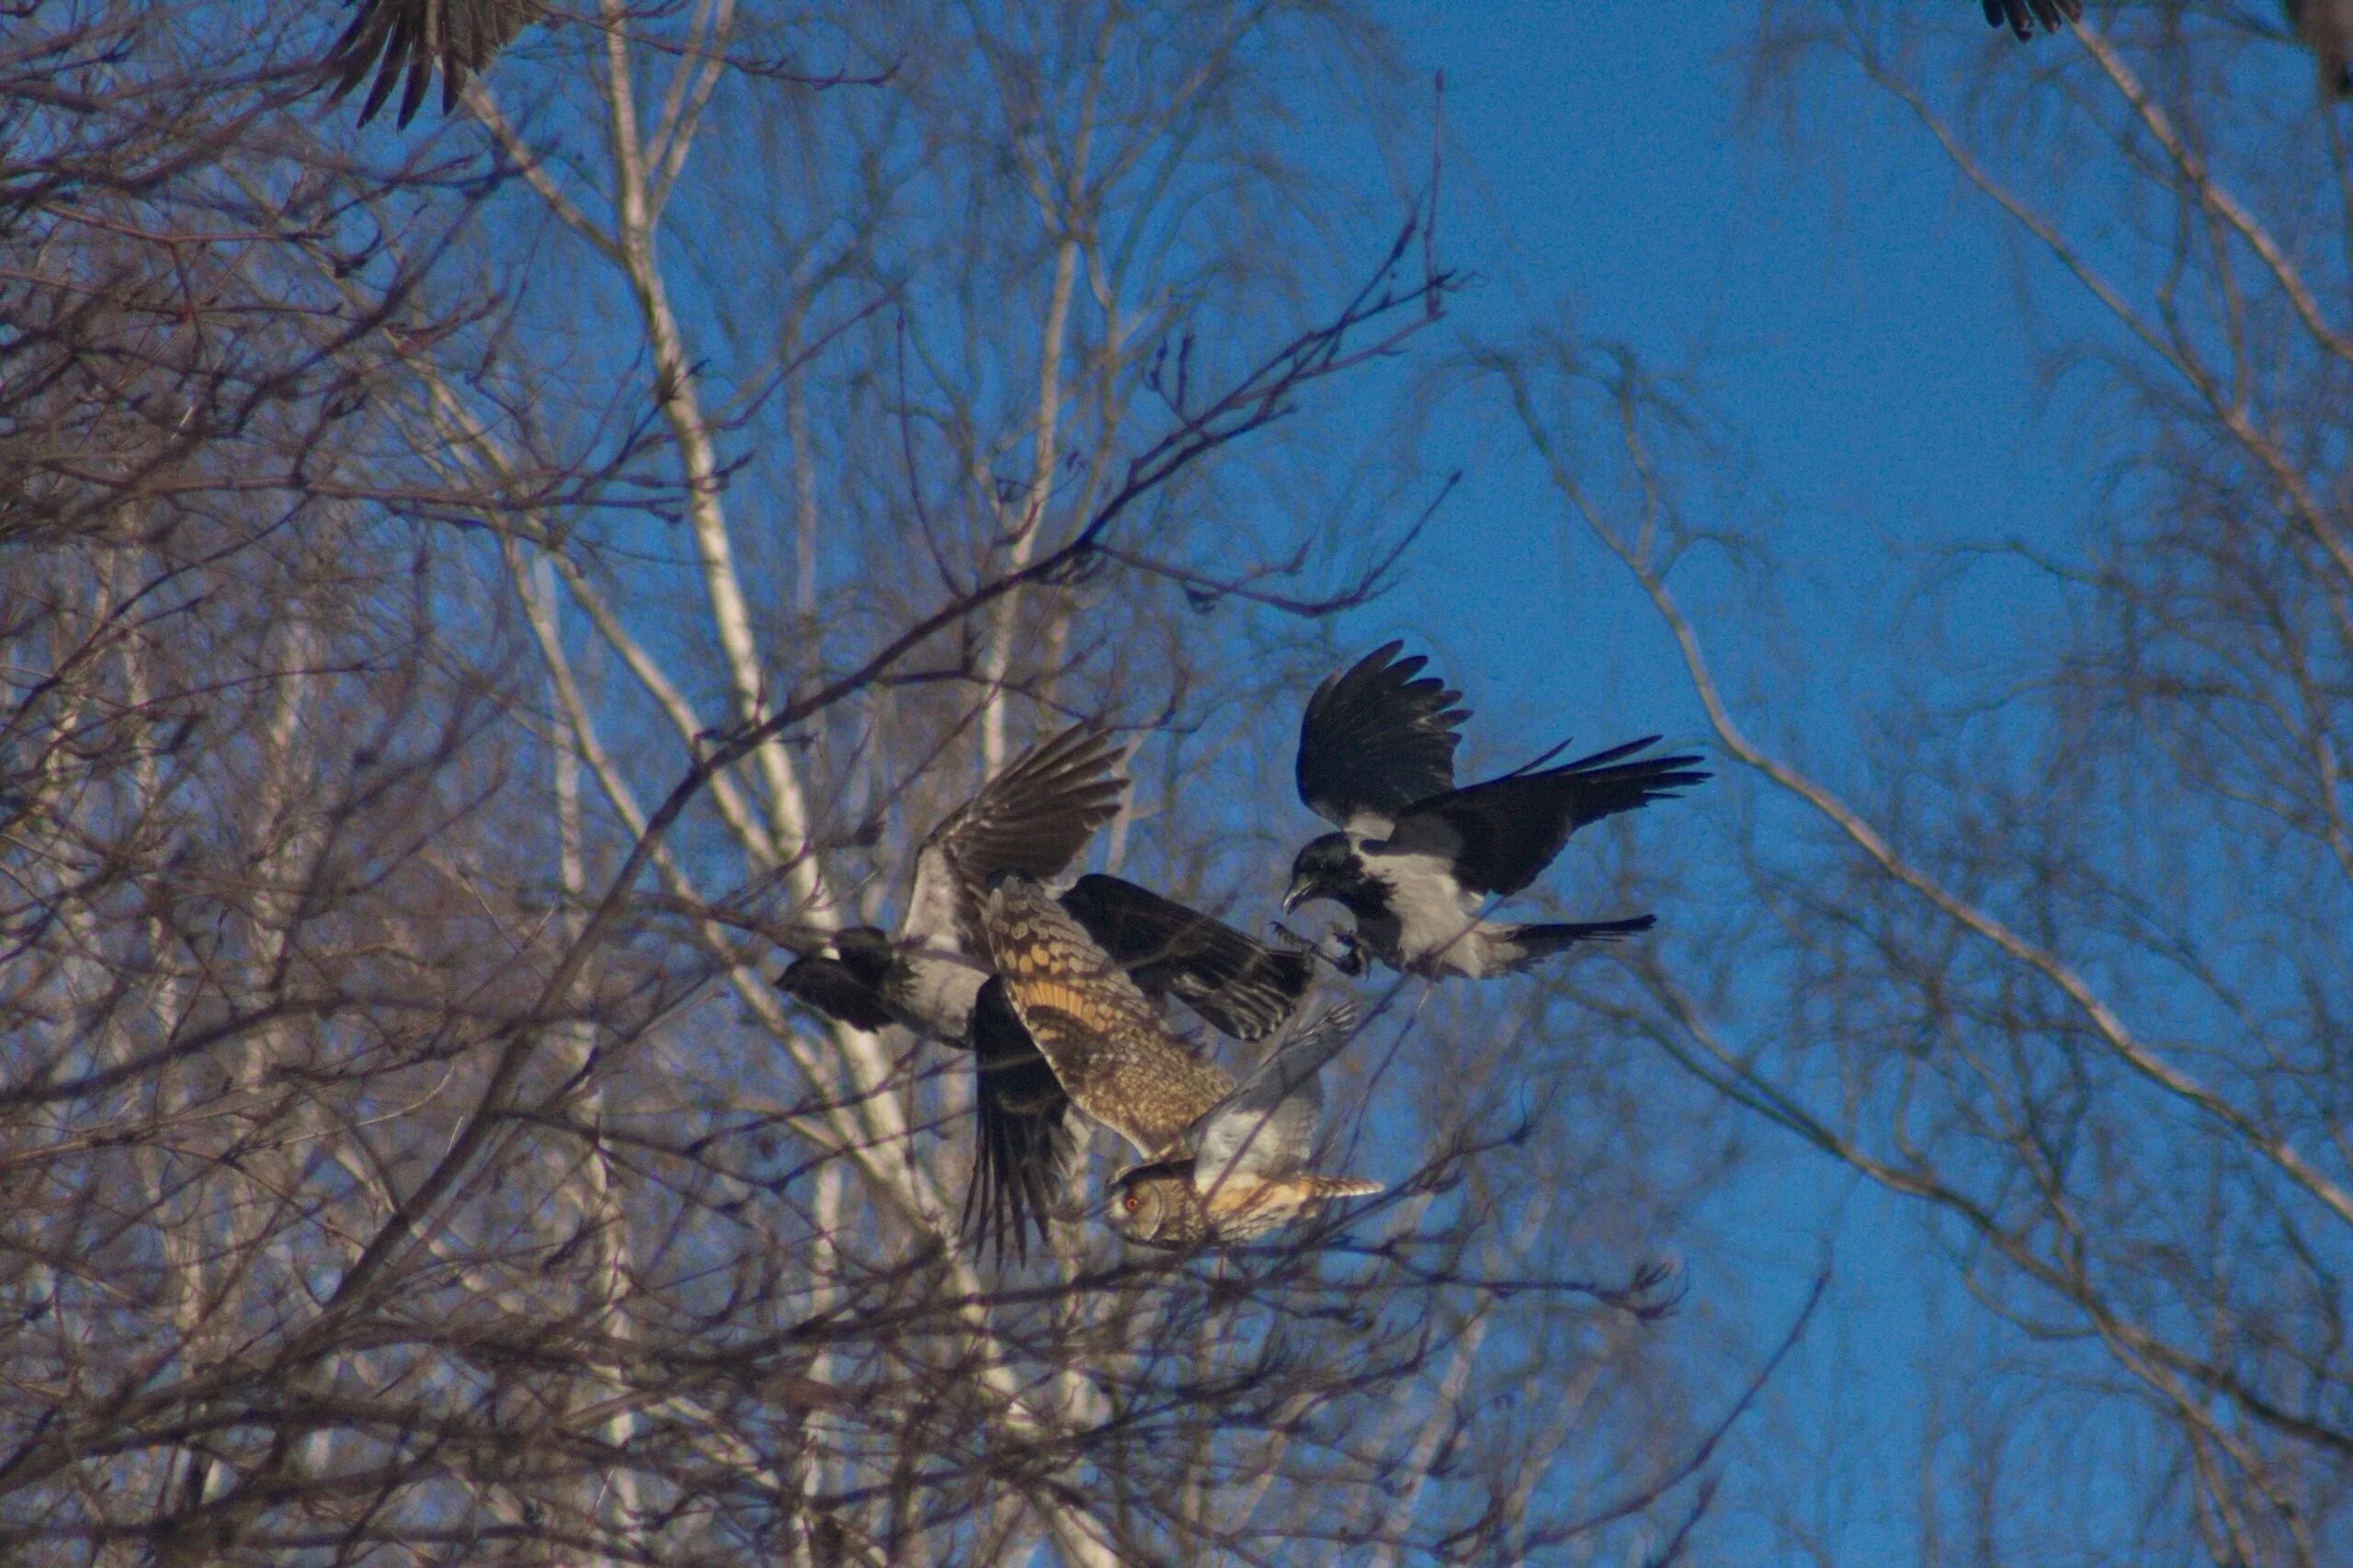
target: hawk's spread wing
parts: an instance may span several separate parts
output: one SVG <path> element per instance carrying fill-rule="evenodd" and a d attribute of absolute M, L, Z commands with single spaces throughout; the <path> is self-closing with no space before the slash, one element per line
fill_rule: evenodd
<path fill-rule="evenodd" d="M 1017 1014 L 1074 1104 L 1089 1118 L 1119 1132 L 1149 1159 L 1171 1153 L 1193 1122 L 1233 1087 L 1230 1074 L 1199 1057 L 1163 1026 L 1154 1005 L 1087 935 L 1073 915 L 1035 881 L 1017 874 L 1002 877 L 988 896 L 984 915 L 994 963 Z"/>
<path fill-rule="evenodd" d="M 1416 676 L 1427 662 L 1422 655 L 1395 659 L 1403 644 L 1392 641 L 1320 685 L 1305 709 L 1295 767 L 1299 796 L 1311 811 L 1341 827 L 1380 835 L 1404 807 L 1453 788 L 1453 756 L 1468 710 L 1453 706 L 1461 696 L 1435 676 Z"/>
<path fill-rule="evenodd" d="M 1093 873 L 1081 879 L 1059 899 L 1097 945 L 1148 994 L 1176 995 L 1216 1029 L 1245 1040 L 1263 1039 L 1281 1027 L 1309 986 L 1313 973 L 1308 955 L 1269 948 L 1211 917 L 1118 878 Z"/>
<path fill-rule="evenodd" d="M 1385 848 L 1395 852 L 1428 854 L 1449 861 L 1457 882 L 1472 894 L 1510 894 L 1523 890 L 1556 857 L 1574 830 L 1586 824 L 1665 798 L 1711 776 L 1692 767 L 1702 759 L 1688 754 L 1623 761 L 1658 740 L 1652 736 L 1601 752 L 1550 770 L 1512 774 L 1424 801 L 1400 817 Z"/>
<path fill-rule="evenodd" d="M 1195 1187 L 1204 1190 L 1227 1178 L 1273 1179 L 1291 1176 L 1303 1168 L 1315 1134 L 1322 1102 L 1319 1074 L 1322 1067 L 1354 1038 L 1357 1021 L 1354 1007 L 1344 1001 L 1275 1047 L 1241 1084 L 1203 1117 L 1195 1133 Z"/>
<path fill-rule="evenodd" d="M 1126 781 L 1115 773 L 1124 752 L 1110 737 L 1082 724 L 1057 734 L 1014 761 L 931 830 L 917 854 L 914 888 L 900 934 L 923 947 L 982 957 L 988 950 L 980 926 L 980 904 L 992 878 L 1011 870 L 1042 881 L 1062 873 L 1098 827 L 1115 814 Z"/>
<path fill-rule="evenodd" d="M 422 103 L 437 62 L 443 76 L 442 111 L 452 109 L 468 72 L 483 71 L 495 54 L 544 9 L 540 0 L 356 0 L 358 13 L 322 63 L 326 69 L 341 73 L 330 97 L 339 101 L 375 68 L 376 79 L 364 102 L 358 123 L 366 124 L 381 108 L 404 70 L 407 79 L 396 121 L 405 128 Z"/>
<path fill-rule="evenodd" d="M 1014 1008 L 1000 978 L 983 983 L 972 1013 L 969 1034 L 975 1058 L 977 1139 L 973 1171 L 963 1209 L 962 1226 L 981 1248 L 1002 1258 L 1009 1246 L 1016 1258 L 1025 1260 L 1028 1233 L 1033 1226 L 1041 1243 L 1048 1237 L 1047 1214 L 1058 1191 L 1070 1142 L 1066 1122 L 1069 1097 Z"/>
<path fill-rule="evenodd" d="M 2008 26 L 2018 40 L 2023 41 L 2033 38 L 2036 24 L 2053 34 L 2062 30 L 2066 20 L 2079 17 L 2081 13 L 2080 0 L 1981 0 L 1987 24 L 1995 27 Z"/>

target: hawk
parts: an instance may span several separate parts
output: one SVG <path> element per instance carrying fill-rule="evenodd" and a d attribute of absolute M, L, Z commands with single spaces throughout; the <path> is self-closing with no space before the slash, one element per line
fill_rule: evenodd
<path fill-rule="evenodd" d="M 437 62 L 442 74 L 442 113 L 452 110 L 468 72 L 482 73 L 499 51 L 545 11 L 543 0 L 354 0 L 358 12 L 321 64 L 325 70 L 341 73 L 329 98 L 338 102 L 374 69 L 375 81 L 364 101 L 358 123 L 365 126 L 383 106 L 404 70 L 407 77 L 395 122 L 406 128 L 424 100 Z"/>
<path fill-rule="evenodd" d="M 1541 925 L 1487 921 L 1477 913 L 1488 898 L 1521 892 L 1554 859 L 1576 827 L 1672 796 L 1709 778 L 1691 755 L 1636 757 L 1659 739 L 1652 735 L 1548 769 L 1540 767 L 1559 747 L 1521 770 L 1458 789 L 1452 772 L 1460 723 L 1470 716 L 1440 679 L 1421 676 L 1426 658 L 1397 658 L 1403 643 L 1392 641 L 1319 686 L 1305 710 L 1295 767 L 1302 802 L 1339 828 L 1307 843 L 1295 858 L 1284 908 L 1324 898 L 1339 903 L 1355 915 L 1354 941 L 1396 970 L 1435 978 L 1451 974 L 1479 979 L 1513 971 L 1581 941 L 1615 938 L 1649 929 L 1655 917 Z"/>
<path fill-rule="evenodd" d="M 1305 1169 L 1321 1110 L 1320 1068 L 1353 1037 L 1357 1020 L 1352 1006 L 1342 1002 L 1276 1047 L 1241 1084 L 1196 1119 L 1182 1141 L 1189 1153 L 1131 1167 L 1113 1177 L 1106 1210 L 1110 1227 L 1129 1241 L 1158 1247 L 1190 1248 L 1210 1241 L 1240 1242 L 1268 1234 L 1336 1198 L 1373 1195 L 1384 1189 L 1380 1182 L 1315 1174 Z"/>
<path fill-rule="evenodd" d="M 965 1218 L 983 1242 L 1024 1252 L 1027 1228 L 1034 1226 L 1041 1238 L 1067 1147 L 1070 1108 L 1121 1135 L 1142 1158 L 1139 1170 L 1192 1165 L 1212 1124 L 1220 1130 L 1213 1157 L 1233 1195 L 1219 1199 L 1245 1235 L 1269 1231 L 1327 1198 L 1378 1188 L 1301 1171 L 1300 1101 L 1311 1131 L 1314 1113 L 1313 1069 L 1346 1038 L 1346 1029 L 1313 1031 L 1315 1053 L 1279 1048 L 1239 1096 L 1232 1076 L 1167 1029 L 1156 1003 L 1063 903 L 1032 880 L 1015 872 L 997 879 L 988 896 L 984 918 L 996 976 L 983 986 L 972 1016 L 972 1040 L 981 1081 L 978 1146 Z M 1243 1118 L 1267 1123 L 1263 1140 L 1241 1137 Z M 1233 1157 L 1262 1142 L 1265 1155 L 1239 1165 Z"/>

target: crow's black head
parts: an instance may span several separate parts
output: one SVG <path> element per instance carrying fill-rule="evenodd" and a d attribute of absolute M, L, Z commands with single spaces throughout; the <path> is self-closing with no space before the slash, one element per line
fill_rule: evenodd
<path fill-rule="evenodd" d="M 1287 913 L 1313 899 L 1327 898 L 1340 903 L 1362 918 L 1374 918 L 1386 912 L 1386 898 L 1382 886 L 1370 875 L 1358 850 L 1343 832 L 1325 834 L 1304 846 L 1295 857 L 1290 885 L 1283 902 Z"/>
<path fill-rule="evenodd" d="M 893 1021 L 884 999 L 903 958 L 885 932 L 872 927 L 850 927 L 835 933 L 830 944 L 833 952 L 811 954 L 799 958 L 778 977 L 778 988 L 826 1017 L 865 1030 L 879 1030 Z"/>
<path fill-rule="evenodd" d="M 882 986 L 902 959 L 896 946 L 885 932 L 872 926 L 847 927 L 835 933 L 831 945 L 835 958 L 855 976 L 878 988 Z"/>

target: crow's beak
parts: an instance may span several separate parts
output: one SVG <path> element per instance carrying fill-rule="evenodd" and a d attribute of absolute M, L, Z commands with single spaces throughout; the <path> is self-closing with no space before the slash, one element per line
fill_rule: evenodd
<path fill-rule="evenodd" d="M 1305 878 L 1294 878 L 1282 901 L 1282 907 L 1286 915 L 1294 913 L 1299 905 L 1313 896 L 1313 888 Z"/>

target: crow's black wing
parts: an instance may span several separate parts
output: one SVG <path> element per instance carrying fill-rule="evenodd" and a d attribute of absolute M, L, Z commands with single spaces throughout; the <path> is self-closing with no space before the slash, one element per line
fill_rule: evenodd
<path fill-rule="evenodd" d="M 1693 767 L 1702 758 L 1687 754 L 1623 761 L 1658 740 L 1653 735 L 1548 770 L 1508 775 L 1421 802 L 1401 816 L 1385 847 L 1388 851 L 1434 855 L 1449 862 L 1457 881 L 1474 894 L 1510 894 L 1523 890 L 1554 858 L 1576 827 L 1665 798 L 1711 777 Z"/>
<path fill-rule="evenodd" d="M 1033 1226 L 1041 1244 L 1048 1239 L 1048 1213 L 1057 1197 L 1069 1144 L 1066 1119 L 1070 1101 L 1062 1085 L 1013 1006 L 1001 978 L 991 977 L 978 994 L 970 1022 L 970 1039 L 976 1062 L 977 1139 L 973 1169 L 962 1212 L 961 1225 L 979 1249 L 1002 1260 L 1008 1249 L 1017 1260 L 1026 1261 L 1028 1233 Z"/>
<path fill-rule="evenodd" d="M 408 75 L 396 122 L 405 128 L 421 105 L 437 62 L 443 76 L 442 110 L 452 109 L 467 73 L 483 71 L 496 53 L 543 10 L 540 0 L 356 0 L 358 13 L 322 62 L 325 69 L 339 74 L 330 98 L 342 99 L 374 68 L 377 77 L 364 102 L 358 122 L 365 125 L 382 107 L 404 70 Z"/>
<path fill-rule="evenodd" d="M 1126 780 L 1116 772 L 1125 752 L 1112 738 L 1082 723 L 1055 735 L 1007 766 L 930 832 L 917 854 L 915 884 L 901 935 L 926 947 L 983 958 L 988 952 L 979 912 L 991 878 L 1010 869 L 1044 882 L 1061 874 L 1102 824 L 1116 814 Z"/>
<path fill-rule="evenodd" d="M 1118 878 L 1092 873 L 1080 879 L 1059 901 L 1114 961 L 1150 994 L 1175 994 L 1216 1029 L 1245 1040 L 1257 1040 L 1281 1028 L 1313 978 L 1308 955 L 1268 948 L 1214 918 Z"/>
<path fill-rule="evenodd" d="M 2062 30 L 2067 20 L 2079 17 L 2081 13 L 2080 0 L 1982 0 L 1982 7 L 1988 24 L 1996 28 L 2007 25 L 2021 42 L 2034 37 L 2036 24 L 2053 34 Z"/>
<path fill-rule="evenodd" d="M 1299 797 L 1311 811 L 1342 827 L 1361 827 L 1363 818 L 1378 818 L 1377 833 L 1409 804 L 1453 789 L 1453 756 L 1470 710 L 1453 706 L 1461 696 L 1435 676 L 1415 678 L 1427 662 L 1423 655 L 1397 659 L 1403 642 L 1391 642 L 1318 686 L 1303 714 L 1296 766 Z"/>
<path fill-rule="evenodd" d="M 796 959 L 776 980 L 779 989 L 827 1017 L 870 1032 L 882 1029 L 894 1021 L 873 984 L 835 957 L 813 953 Z"/>

